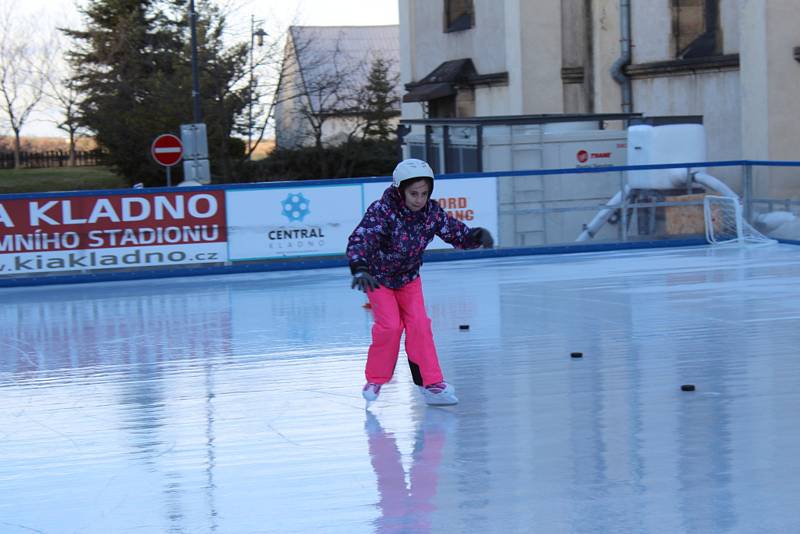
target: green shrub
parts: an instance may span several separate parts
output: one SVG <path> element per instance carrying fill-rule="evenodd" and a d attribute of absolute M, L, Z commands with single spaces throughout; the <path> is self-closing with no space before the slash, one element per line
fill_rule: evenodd
<path fill-rule="evenodd" d="M 365 140 L 367 141 L 347 143 L 338 146 L 322 148 L 308 147 L 296 149 L 275 149 L 266 159 L 247 163 L 239 174 L 239 180 L 248 182 L 319 179 L 380 176 L 390 175 L 399 158 L 399 151 L 396 141 Z"/>

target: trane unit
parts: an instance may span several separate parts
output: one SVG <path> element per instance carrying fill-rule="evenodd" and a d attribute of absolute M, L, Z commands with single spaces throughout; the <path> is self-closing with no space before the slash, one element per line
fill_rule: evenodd
<path fill-rule="evenodd" d="M 622 122 L 641 115 L 635 114 L 577 114 L 445 119 L 415 119 L 400 121 L 404 129 L 404 157 L 413 157 L 427 160 L 438 174 L 473 172 L 496 173 L 498 184 L 499 243 L 504 246 L 527 246 L 574 241 L 575 231 L 586 221 L 585 213 L 567 211 L 577 205 L 598 205 L 604 203 L 620 186 L 620 173 L 503 176 L 503 172 L 532 170 L 622 166 L 626 164 L 627 132 L 621 128 Z M 609 124 L 619 124 L 619 129 L 608 129 Z"/>
<path fill-rule="evenodd" d="M 402 121 L 403 156 L 427 160 L 437 174 L 563 168 L 620 165 L 625 164 L 626 132 L 622 129 L 605 129 L 608 122 L 613 120 L 620 121 L 621 115 L 549 115 L 475 118 L 465 119 L 415 119 Z"/>

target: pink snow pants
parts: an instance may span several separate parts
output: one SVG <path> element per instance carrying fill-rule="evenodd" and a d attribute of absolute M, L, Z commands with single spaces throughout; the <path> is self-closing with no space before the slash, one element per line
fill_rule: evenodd
<path fill-rule="evenodd" d="M 365 375 L 368 382 L 379 384 L 386 383 L 392 378 L 398 357 L 401 337 L 405 329 L 405 347 L 414 383 L 419 386 L 434 384 L 443 380 L 433 339 L 430 320 L 425 309 L 420 277 L 399 289 L 392 289 L 381 286 L 376 290 L 367 292 L 374 318 L 374 324 L 372 328 L 372 343 L 368 352 Z"/>

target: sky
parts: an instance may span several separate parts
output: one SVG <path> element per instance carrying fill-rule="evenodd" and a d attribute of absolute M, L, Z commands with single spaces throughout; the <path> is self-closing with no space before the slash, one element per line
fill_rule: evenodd
<path fill-rule="evenodd" d="M 398 0 L 217 0 L 217 4 L 229 12 L 229 29 L 232 39 L 240 41 L 249 39 L 251 16 L 270 34 L 281 35 L 290 24 L 315 25 L 378 25 L 398 23 Z M 79 27 L 81 21 L 77 5 L 84 5 L 87 0 L 26 0 L 22 2 L 15 0 L 0 0 L 0 8 L 12 4 L 15 14 L 36 16 L 38 23 L 54 28 L 68 23 Z M 37 113 L 23 130 L 23 136 L 64 136 L 43 113 Z M 0 122 L 0 135 L 6 135 L 10 133 Z"/>

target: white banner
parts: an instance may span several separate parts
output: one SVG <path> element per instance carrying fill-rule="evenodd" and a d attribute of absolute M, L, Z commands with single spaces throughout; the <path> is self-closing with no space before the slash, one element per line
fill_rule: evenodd
<path fill-rule="evenodd" d="M 228 234 L 230 259 L 235 261 L 315 255 L 344 254 L 349 235 L 360 221 L 362 210 L 361 185 L 321 186 L 309 186 L 299 183 L 292 187 L 227 191 Z"/>
<path fill-rule="evenodd" d="M 0 277 L 42 273 L 163 266 L 182 264 L 224 263 L 227 259 L 224 195 L 221 191 L 184 190 L 152 193 L 143 191 L 90 195 L 73 194 L 0 200 Z"/>
<path fill-rule="evenodd" d="M 471 227 L 482 227 L 488 229 L 497 241 L 498 229 L 496 178 L 456 179 L 436 180 L 432 197 L 451 215 Z M 364 193 L 365 209 L 374 201 L 380 198 L 385 190 L 391 183 L 370 183 L 364 184 Z M 436 236 L 427 249 L 442 249 L 453 248 Z"/>
<path fill-rule="evenodd" d="M 32 252 L 13 253 L 0 255 L 0 276 L 7 275 L 14 276 L 37 273 L 129 268 L 136 267 L 161 267 L 177 265 L 204 263 L 217 263 L 224 262 L 226 258 L 226 243 L 218 243 L 184 244 L 94 249 L 95 250 L 50 251 L 46 253 Z"/>

